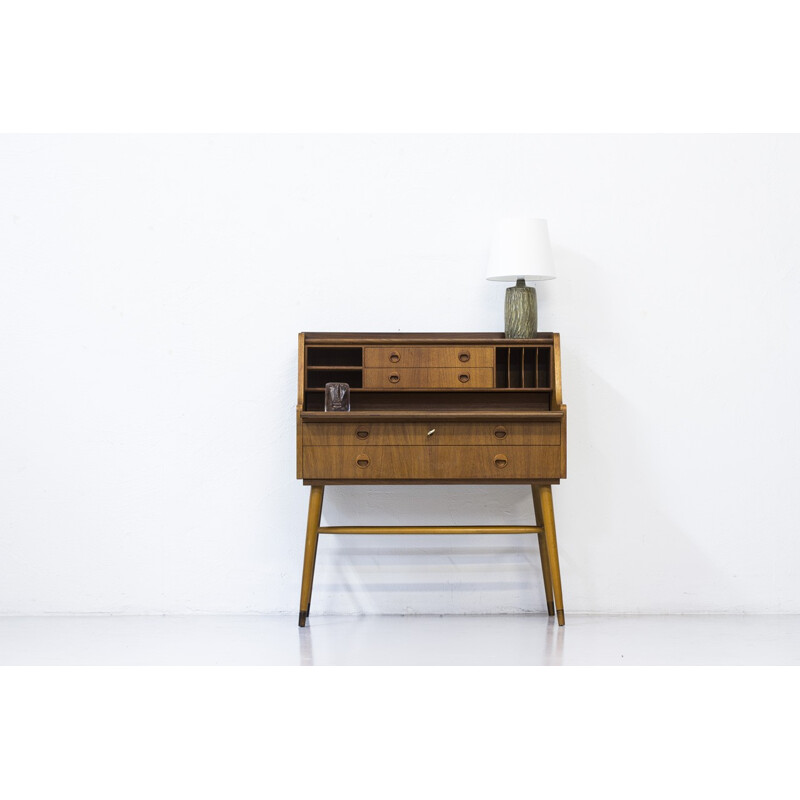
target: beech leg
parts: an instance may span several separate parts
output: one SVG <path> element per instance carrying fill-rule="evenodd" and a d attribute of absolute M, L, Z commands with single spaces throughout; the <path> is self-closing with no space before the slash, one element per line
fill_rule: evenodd
<path fill-rule="evenodd" d="M 310 495 L 302 579 L 300 603 L 299 626 L 304 627 L 309 613 L 318 541 L 324 490 L 324 486 L 312 486 Z"/>
<path fill-rule="evenodd" d="M 544 531 L 538 533 L 538 539 L 548 616 L 555 616 L 555 611 L 553 596 L 553 589 L 546 537 Z M 534 484 L 532 491 L 536 526 L 543 526 L 543 520 L 541 502 L 537 492 L 537 488 Z"/>
<path fill-rule="evenodd" d="M 536 487 L 534 491 L 538 493 L 541 506 L 542 517 L 547 547 L 557 620 L 559 626 L 565 625 L 564 616 L 562 590 L 552 498 L 552 490 L 550 485 Z"/>

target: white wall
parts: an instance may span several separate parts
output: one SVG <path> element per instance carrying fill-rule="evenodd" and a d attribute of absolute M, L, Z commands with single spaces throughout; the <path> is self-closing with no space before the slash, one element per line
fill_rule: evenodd
<path fill-rule="evenodd" d="M 500 217 L 523 212 L 548 218 L 561 277 L 540 287 L 540 328 L 562 333 L 564 394 L 569 411 L 569 478 L 554 491 L 567 611 L 656 612 L 800 612 L 798 372 L 800 335 L 800 138 L 793 136 L 20 136 L 0 138 L 0 613 L 297 613 L 308 489 L 295 480 L 296 334 L 302 330 L 501 330 L 503 286 L 482 279 L 492 225 Z M 313 613 L 498 612 L 544 608 L 536 541 L 519 538 L 324 538 L 320 544 Z M 326 494 L 324 523 L 528 522 L 533 512 L 526 487 L 331 487 Z"/>

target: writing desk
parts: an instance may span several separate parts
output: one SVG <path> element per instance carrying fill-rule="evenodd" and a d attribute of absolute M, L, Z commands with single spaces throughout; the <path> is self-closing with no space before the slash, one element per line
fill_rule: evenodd
<path fill-rule="evenodd" d="M 532 339 L 507 339 L 499 333 L 300 333 L 299 338 L 299 370 L 297 416 L 297 477 L 311 487 L 301 588 L 299 626 L 304 626 L 309 613 L 319 534 L 538 534 L 548 614 L 565 624 L 551 486 L 566 477 L 566 406 L 562 403 L 559 334 L 542 332 Z M 520 526 L 498 525 L 462 526 L 320 526 L 324 486 L 345 484 L 529 484 L 532 489 L 535 524 Z M 327 382 L 344 382 L 350 385 L 351 411 L 324 411 L 324 387 Z"/>

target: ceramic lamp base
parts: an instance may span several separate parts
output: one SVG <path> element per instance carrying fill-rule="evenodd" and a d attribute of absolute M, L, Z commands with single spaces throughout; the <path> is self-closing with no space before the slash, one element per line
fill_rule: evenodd
<path fill-rule="evenodd" d="M 537 300 L 535 288 L 526 286 L 524 280 L 518 280 L 516 286 L 507 288 L 505 299 L 505 338 L 520 339 L 533 338 L 537 332 Z"/>

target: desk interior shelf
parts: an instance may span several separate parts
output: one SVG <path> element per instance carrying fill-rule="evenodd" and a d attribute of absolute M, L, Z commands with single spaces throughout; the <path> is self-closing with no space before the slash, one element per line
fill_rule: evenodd
<path fill-rule="evenodd" d="M 551 386 L 552 364 L 552 348 L 548 346 L 511 346 L 495 348 L 496 354 L 495 365 L 496 372 L 495 384 L 496 388 L 513 388 L 550 390 Z"/>

